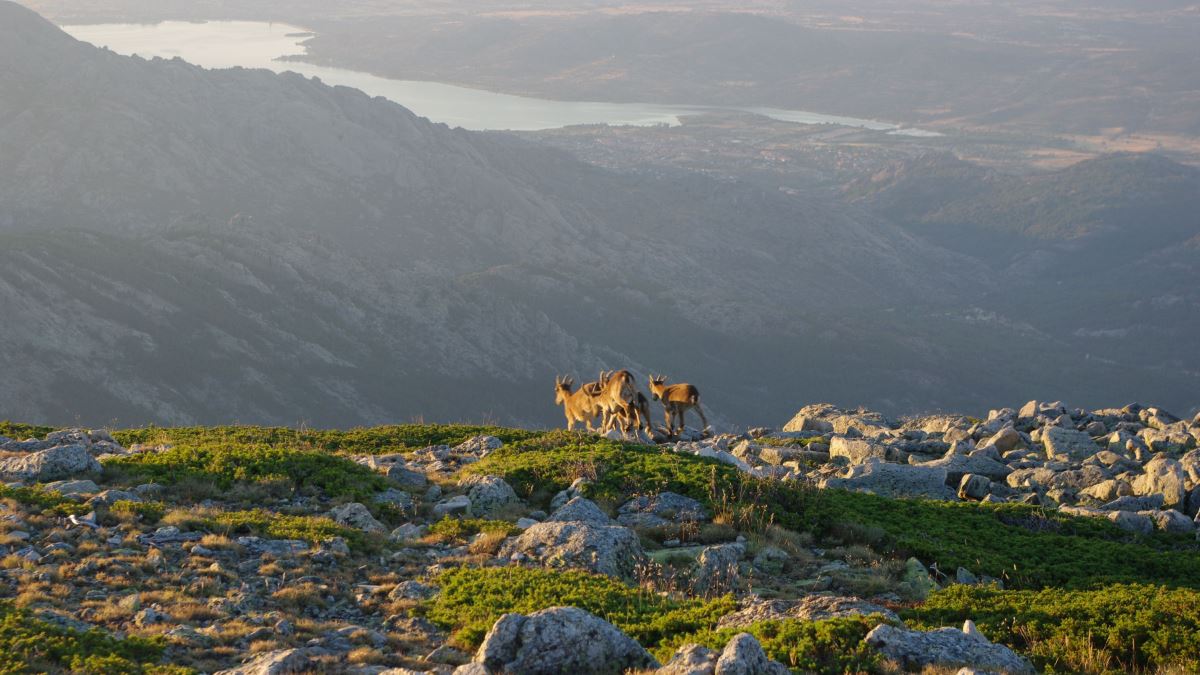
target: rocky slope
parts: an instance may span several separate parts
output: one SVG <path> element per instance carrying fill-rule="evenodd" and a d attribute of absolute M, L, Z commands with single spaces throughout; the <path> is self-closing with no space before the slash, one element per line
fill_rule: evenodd
<path fill-rule="evenodd" d="M 1089 412 L 1032 401 L 976 421 L 955 414 L 903 420 L 824 404 L 803 407 L 782 429 L 646 444 L 516 429 L 417 425 L 323 432 L 249 427 L 59 431 L 2 423 L 0 568 L 0 645 L 9 661 L 53 672 L 68 668 L 128 672 L 260 672 L 431 673 L 657 673 L 918 672 L 930 666 L 1028 674 L 1047 665 L 1091 673 L 1114 661 L 1144 668 L 1196 666 L 1192 643 L 1166 635 L 1196 625 L 1200 423 L 1137 405 Z M 1110 630 L 1135 631 L 1139 643 L 1099 641 L 1083 654 L 1066 648 Z M 1108 607 L 1132 595 L 1151 612 L 1128 615 Z M 70 646 L 39 649 L 19 635 Z M 1065 625 L 1045 619 L 1072 612 Z M 81 642 L 77 630 L 100 629 Z"/>

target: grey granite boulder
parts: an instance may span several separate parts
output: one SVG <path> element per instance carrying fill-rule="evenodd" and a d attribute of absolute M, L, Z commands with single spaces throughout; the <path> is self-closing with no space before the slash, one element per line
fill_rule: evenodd
<path fill-rule="evenodd" d="M 21 456 L 0 459 L 0 477 L 4 480 L 36 481 L 41 482 L 58 480 L 101 471 L 101 466 L 84 445 L 61 445 L 34 452 Z"/>
<path fill-rule="evenodd" d="M 583 497 L 575 497 L 556 510 L 547 518 L 545 522 L 581 522 L 602 525 L 611 525 L 613 521 L 592 501 Z"/>
<path fill-rule="evenodd" d="M 865 641 L 886 657 L 895 660 L 905 669 L 918 670 L 931 666 L 941 669 L 960 667 L 976 668 L 1011 675 L 1032 675 L 1035 671 L 1032 664 L 1006 646 L 992 643 L 976 631 L 968 632 L 954 628 L 943 628 L 927 632 L 917 631 L 881 623 L 866 636 Z"/>
<path fill-rule="evenodd" d="M 519 499 L 511 486 L 501 478 L 494 476 L 470 476 L 460 481 L 459 486 L 467 488 L 467 496 L 470 501 L 472 514 L 479 517 L 485 517 L 494 515 L 500 510 L 509 505 L 519 503 Z"/>
<path fill-rule="evenodd" d="M 824 480 L 820 486 L 824 488 L 837 488 L 855 491 L 870 492 L 878 495 L 892 497 L 921 497 L 946 500 L 955 500 L 957 494 L 946 485 L 947 475 L 945 469 L 920 465 L 894 464 L 874 460 L 868 463 L 849 467 L 842 475 Z"/>
<path fill-rule="evenodd" d="M 659 664 L 645 649 L 610 623 L 583 610 L 573 607 L 555 607 L 538 611 L 526 616 L 518 614 L 506 614 L 500 617 L 486 635 L 473 660 L 491 673 L 520 673 L 524 675 L 557 675 L 564 672 L 579 675 L 617 675 L 631 669 L 657 668 Z"/>
<path fill-rule="evenodd" d="M 671 492 L 662 492 L 652 496 L 639 496 L 623 504 L 618 510 L 617 523 L 632 527 L 654 527 L 691 521 L 703 521 L 708 519 L 708 513 L 701 503 L 694 499 Z"/>
<path fill-rule="evenodd" d="M 1064 461 L 1080 461 L 1100 451 L 1100 448 L 1087 433 L 1077 430 L 1053 426 L 1045 428 L 1043 434 L 1043 442 L 1048 459 Z"/>
<path fill-rule="evenodd" d="M 329 512 L 329 516 L 337 523 L 369 533 L 383 533 L 388 531 L 383 524 L 373 517 L 369 510 L 362 503 L 352 502 L 335 507 Z"/>
<path fill-rule="evenodd" d="M 547 567 L 580 569 L 625 579 L 633 578 L 635 568 L 646 559 L 637 534 L 628 528 L 616 525 L 602 525 L 577 522 L 542 522 L 531 526 L 518 536 L 505 542 L 498 555 L 514 562 L 535 562 Z"/>
<path fill-rule="evenodd" d="M 1145 496 L 1162 494 L 1164 500 L 1164 505 L 1168 507 L 1178 507 L 1183 508 L 1187 494 L 1185 484 L 1186 474 L 1180 462 L 1162 455 L 1157 455 L 1144 466 L 1144 474 L 1134 479 L 1132 483 L 1132 488 L 1135 495 Z"/>
<path fill-rule="evenodd" d="M 738 610 L 721 618 L 718 622 L 718 629 L 746 627 L 762 621 L 781 620 L 819 621 L 828 619 L 860 615 L 864 616 L 879 615 L 890 621 L 899 621 L 898 616 L 888 608 L 854 597 L 817 594 L 811 594 L 798 599 L 790 600 L 777 599 L 767 600 L 752 598 L 742 601 Z"/>

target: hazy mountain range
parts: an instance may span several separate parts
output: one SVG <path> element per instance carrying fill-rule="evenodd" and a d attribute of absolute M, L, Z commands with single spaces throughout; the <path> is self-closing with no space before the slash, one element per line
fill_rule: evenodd
<path fill-rule="evenodd" d="M 0 416 L 36 421 L 105 423 L 223 421 L 346 424 L 427 418 L 557 422 L 550 384 L 555 373 L 591 374 L 602 367 L 629 367 L 693 380 L 719 420 L 750 423 L 783 420 L 799 402 L 826 399 L 904 411 L 1011 404 L 1031 394 L 1086 404 L 1141 397 L 1183 410 L 1197 403 L 1197 237 L 1192 171 L 1163 160 L 1111 160 L 1115 175 L 1150 181 L 1167 172 L 1164 200 L 1182 200 L 1178 218 L 1155 228 L 1152 244 L 1114 256 L 1109 245 L 1085 246 L 1074 228 L 1048 236 L 1003 225 L 1011 194 L 1052 200 L 1074 174 L 1032 188 L 969 166 L 952 169 L 961 186 L 945 195 L 921 186 L 939 183 L 948 160 L 902 167 L 835 195 L 795 196 L 682 172 L 652 179 L 600 170 L 564 153 L 499 134 L 475 134 L 431 123 L 390 102 L 295 76 L 248 70 L 206 71 L 179 61 L 129 59 L 77 42 L 27 9 L 0 1 L 0 317 Z M 955 227 L 1021 241 L 1002 258 L 939 231 Z M 1115 206 L 1095 222 L 1138 238 L 1148 228 Z"/>

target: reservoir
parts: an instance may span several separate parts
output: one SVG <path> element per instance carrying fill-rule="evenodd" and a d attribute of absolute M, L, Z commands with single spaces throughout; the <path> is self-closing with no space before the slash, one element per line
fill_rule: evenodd
<path fill-rule="evenodd" d="M 304 41 L 313 34 L 306 29 L 282 23 L 238 21 L 186 22 L 171 21 L 154 24 L 110 24 L 63 26 L 65 31 L 80 40 L 126 55 L 136 54 L 144 58 L 179 58 L 201 67 L 215 69 L 238 67 L 267 69 L 277 72 L 293 71 L 329 84 L 357 88 L 370 95 L 385 97 L 433 121 L 472 130 L 512 130 L 528 131 L 594 124 L 646 126 L 660 124 L 677 125 L 681 116 L 709 111 L 737 111 L 750 112 L 783 121 L 807 124 L 826 124 L 869 129 L 893 134 L 929 136 L 938 134 L 874 120 L 753 106 L 742 107 L 560 101 L 517 96 L 434 82 L 391 79 L 357 71 L 280 59 L 305 55 Z"/>

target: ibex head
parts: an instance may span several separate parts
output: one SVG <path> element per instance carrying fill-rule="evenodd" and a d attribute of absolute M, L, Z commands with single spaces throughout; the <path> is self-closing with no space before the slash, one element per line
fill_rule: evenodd
<path fill-rule="evenodd" d="M 666 377 L 661 375 L 649 375 L 649 387 L 652 397 L 656 400 L 661 400 L 662 395 L 666 387 Z"/>
<path fill-rule="evenodd" d="M 556 404 L 562 404 L 566 397 L 571 394 L 571 388 L 573 384 L 573 379 L 570 377 L 556 376 L 555 381 Z"/>

